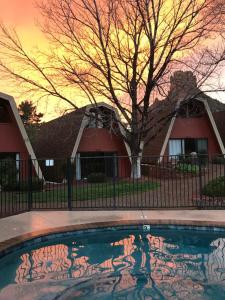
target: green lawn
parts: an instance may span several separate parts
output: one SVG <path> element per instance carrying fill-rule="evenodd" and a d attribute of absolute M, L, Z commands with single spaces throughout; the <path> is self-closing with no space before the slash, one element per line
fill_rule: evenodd
<path fill-rule="evenodd" d="M 143 192 L 155 189 L 159 187 L 159 183 L 155 182 L 137 182 L 139 181 L 129 182 L 121 181 L 115 183 L 115 186 L 112 182 L 85 184 L 87 183 L 81 184 L 73 185 L 72 190 L 72 200 L 75 201 L 93 200 L 100 199 L 111 198 L 115 196 L 118 197 L 124 195 L 130 195 L 139 192 Z M 60 202 L 66 202 L 68 198 L 68 193 L 67 186 L 59 186 L 47 185 L 43 191 L 37 191 L 32 193 L 33 197 L 33 201 L 37 203 Z M 2 192 L 2 200 L 6 201 L 11 199 L 12 200 L 26 201 L 28 197 L 27 192 Z"/>
<path fill-rule="evenodd" d="M 159 185 L 158 183 L 148 182 L 132 182 L 134 183 L 126 182 L 119 182 L 115 184 L 115 186 L 111 183 L 92 184 L 86 185 L 83 189 L 82 187 L 78 187 L 73 189 L 73 198 L 77 200 L 92 200 L 100 198 L 109 198 L 113 197 L 115 192 L 116 197 L 117 196 L 131 194 L 139 192 L 143 192 L 157 188 Z"/>

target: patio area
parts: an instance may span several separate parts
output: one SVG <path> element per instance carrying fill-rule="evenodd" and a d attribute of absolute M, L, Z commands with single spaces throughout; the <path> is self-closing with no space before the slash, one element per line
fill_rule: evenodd
<path fill-rule="evenodd" d="M 23 241 L 36 237 L 42 236 L 51 233 L 70 231 L 75 230 L 119 225 L 134 224 L 164 224 L 204 226 L 214 226 L 225 227 L 225 210 L 205 210 L 201 211 L 195 210 L 171 210 L 151 211 L 139 210 L 137 211 L 33 211 L 5 218 L 0 220 L 0 252 Z"/>

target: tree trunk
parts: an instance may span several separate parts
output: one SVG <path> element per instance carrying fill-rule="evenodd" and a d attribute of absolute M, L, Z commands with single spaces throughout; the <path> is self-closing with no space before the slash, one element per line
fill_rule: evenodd
<path fill-rule="evenodd" d="M 131 159 L 131 178 L 137 179 L 141 178 L 141 156 L 133 156 Z"/>
<path fill-rule="evenodd" d="M 134 151 L 131 156 L 131 178 L 133 178 L 137 179 L 141 178 L 141 163 L 143 151 L 144 144 L 143 140 L 140 144 L 140 149 L 138 153 L 134 153 Z"/>

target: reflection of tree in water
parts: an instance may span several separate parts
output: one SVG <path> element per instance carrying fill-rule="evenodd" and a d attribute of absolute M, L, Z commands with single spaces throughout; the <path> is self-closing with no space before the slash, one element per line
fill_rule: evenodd
<path fill-rule="evenodd" d="M 78 238 L 73 241 L 66 241 L 65 243 L 43 247 L 21 255 L 22 262 L 16 271 L 16 283 L 22 283 L 42 279 L 67 280 L 71 278 L 75 279 L 74 284 L 67 292 L 74 296 L 78 293 L 90 293 L 103 294 L 110 291 L 115 297 L 120 296 L 124 299 L 138 299 L 143 299 L 147 296 L 151 299 L 181 299 L 189 297 L 199 299 L 204 295 L 211 296 L 213 289 L 218 291 L 225 288 L 221 285 L 225 278 L 225 239 L 220 235 L 192 233 L 166 232 L 161 231 L 151 234 L 135 232 L 124 232 L 119 239 L 117 233 L 102 234 L 100 241 L 96 240 L 96 236 L 91 235 L 85 240 Z"/>

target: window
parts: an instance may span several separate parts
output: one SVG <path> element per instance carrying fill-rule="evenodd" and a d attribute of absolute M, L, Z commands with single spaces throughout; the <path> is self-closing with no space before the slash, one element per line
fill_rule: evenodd
<path fill-rule="evenodd" d="M 53 159 L 49 159 L 45 161 L 45 165 L 46 167 L 50 167 L 54 166 L 54 160 Z"/>
<path fill-rule="evenodd" d="M 0 152 L 0 160 L 5 160 L 3 159 L 8 160 L 16 160 L 17 158 L 17 153 L 11 152 Z"/>
<path fill-rule="evenodd" d="M 198 139 L 197 142 L 197 152 L 200 153 L 208 153 L 208 140 L 206 139 Z"/>
<path fill-rule="evenodd" d="M 112 128 L 113 122 L 113 114 L 115 113 L 110 110 L 102 107 L 98 108 L 95 108 L 90 110 L 89 117 L 89 121 L 87 127 L 88 128 L 105 128 L 109 129 Z"/>
<path fill-rule="evenodd" d="M 197 149 L 197 140 L 195 139 L 186 139 L 184 140 L 185 146 L 185 154 L 189 154 L 193 152 L 198 152 Z"/>
<path fill-rule="evenodd" d="M 208 153 L 208 143 L 207 139 L 195 139 L 191 138 L 193 139 L 184 139 L 185 147 L 185 154 L 189 154 L 193 152 L 200 153 Z"/>
<path fill-rule="evenodd" d="M 10 116 L 8 110 L 6 106 L 2 104 L 0 104 L 0 123 L 6 123 L 10 122 L 11 118 L 10 120 Z"/>
<path fill-rule="evenodd" d="M 179 116 L 183 118 L 196 117 L 201 117 L 205 112 L 205 108 L 203 103 L 197 100 L 193 99 L 192 99 L 185 103 L 181 104 L 178 111 Z"/>
<path fill-rule="evenodd" d="M 89 118 L 88 128 L 96 128 L 96 118 L 95 113 L 90 113 Z"/>
<path fill-rule="evenodd" d="M 103 128 L 103 124 L 102 117 L 101 115 L 96 113 L 97 112 L 91 112 L 89 117 L 89 121 L 88 128 Z"/>
<path fill-rule="evenodd" d="M 208 140 L 206 139 L 200 139 L 188 138 L 186 139 L 170 139 L 169 142 L 169 155 L 172 156 L 177 156 L 183 154 L 184 154 L 188 155 L 193 152 L 199 153 L 203 153 L 207 154 L 208 152 Z"/>
<path fill-rule="evenodd" d="M 180 139 L 170 139 L 169 142 L 169 155 L 172 156 L 178 156 L 184 153 L 184 140 Z"/>

